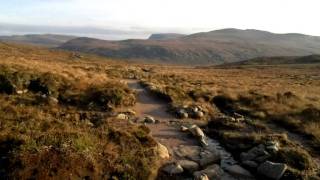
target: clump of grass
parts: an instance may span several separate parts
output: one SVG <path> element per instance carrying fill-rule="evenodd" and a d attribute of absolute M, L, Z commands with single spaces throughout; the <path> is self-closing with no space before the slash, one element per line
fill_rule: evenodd
<path fill-rule="evenodd" d="M 56 79 L 53 75 L 49 73 L 46 73 L 41 76 L 42 77 L 35 78 L 30 80 L 28 87 L 29 90 L 35 93 L 39 93 L 52 96 L 57 97 L 59 93 L 58 90 L 61 85 L 58 83 L 60 83 L 58 79 Z"/>
<path fill-rule="evenodd" d="M 275 158 L 274 156 L 274 160 L 281 162 L 283 162 L 287 164 L 291 167 L 300 171 L 302 171 L 311 170 L 315 168 L 315 165 L 313 161 L 311 156 L 304 150 L 300 148 L 296 148 L 291 147 L 287 148 L 282 148 L 277 152 Z"/>
<path fill-rule="evenodd" d="M 228 147 L 233 149 L 234 150 L 241 150 L 243 151 L 253 147 L 263 142 L 263 138 L 264 136 L 263 134 L 251 133 L 235 132 L 229 131 L 225 131 L 227 132 L 222 132 L 220 135 L 220 137 L 223 143 Z"/>
<path fill-rule="evenodd" d="M 196 88 L 191 90 L 187 93 L 189 97 L 190 96 L 194 101 L 202 101 L 211 102 L 214 97 L 215 97 L 215 93 L 211 91 L 201 88 Z"/>
<path fill-rule="evenodd" d="M 108 84 L 97 86 L 91 87 L 85 91 L 86 96 L 85 98 L 87 102 L 94 102 L 96 105 L 101 106 L 109 104 L 111 104 L 115 106 L 131 106 L 135 104 L 135 97 L 133 91 L 126 86 L 122 84 L 116 83 L 106 83 Z"/>
<path fill-rule="evenodd" d="M 125 85 L 120 83 L 109 82 L 101 85 L 95 85 L 91 86 L 84 90 L 74 89 L 68 90 L 60 94 L 59 98 L 60 102 L 67 105 L 71 105 L 86 109 L 107 110 L 111 107 L 130 106 L 134 105 L 136 101 L 135 93 Z"/>
<path fill-rule="evenodd" d="M 214 118 L 209 121 L 208 126 L 210 129 L 218 131 L 227 130 L 240 130 L 245 128 L 247 126 L 243 123 L 233 122 L 225 118 Z"/>

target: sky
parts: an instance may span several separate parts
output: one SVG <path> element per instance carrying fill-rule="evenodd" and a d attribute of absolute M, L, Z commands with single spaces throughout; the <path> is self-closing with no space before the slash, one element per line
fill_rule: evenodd
<path fill-rule="evenodd" d="M 34 33 L 48 33 L 71 34 L 85 36 L 100 37 L 106 39 L 144 38 L 153 33 L 167 33 L 167 32 L 188 34 L 226 28 L 253 29 L 265 30 L 277 33 L 299 33 L 320 36 L 319 10 L 320 4 L 320 0 L 0 0 L 0 34 L 4 35 Z"/>

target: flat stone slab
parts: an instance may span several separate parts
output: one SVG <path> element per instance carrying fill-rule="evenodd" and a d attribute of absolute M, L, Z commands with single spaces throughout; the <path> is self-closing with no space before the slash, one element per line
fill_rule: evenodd
<path fill-rule="evenodd" d="M 277 180 L 281 178 L 285 172 L 287 168 L 287 165 L 282 163 L 275 163 L 268 161 L 266 161 L 259 166 L 257 170 L 259 174 L 261 174 L 271 179 Z"/>

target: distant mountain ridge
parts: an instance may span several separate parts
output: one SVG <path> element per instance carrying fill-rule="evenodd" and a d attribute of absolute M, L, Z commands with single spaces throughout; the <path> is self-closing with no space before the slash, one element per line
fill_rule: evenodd
<path fill-rule="evenodd" d="M 160 33 L 158 34 L 153 34 L 147 39 L 152 40 L 161 40 L 174 39 L 179 38 L 187 35 L 183 34 L 171 33 Z"/>
<path fill-rule="evenodd" d="M 62 49 L 96 54 L 109 57 L 125 59 L 132 59 L 157 60 L 164 63 L 183 64 L 197 65 L 216 64 L 220 64 L 230 62 L 236 62 L 258 57 L 281 56 L 304 56 L 314 54 L 320 54 L 320 37 L 298 34 L 277 34 L 265 31 L 255 30 L 224 29 L 220 30 L 193 34 L 170 39 L 158 40 L 151 39 L 143 40 L 108 41 L 89 38 L 78 38 L 69 41 L 58 47 Z"/>
<path fill-rule="evenodd" d="M 0 41 L 11 42 L 18 43 L 35 45 L 42 46 L 51 47 L 55 47 L 59 46 L 68 41 L 74 39 L 78 37 L 74 36 L 62 35 L 52 34 L 31 34 L 27 35 L 22 35 L 4 36 L 0 36 Z"/>

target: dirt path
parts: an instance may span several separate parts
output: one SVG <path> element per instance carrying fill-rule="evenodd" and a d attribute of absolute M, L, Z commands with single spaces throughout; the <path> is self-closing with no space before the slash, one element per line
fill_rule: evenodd
<path fill-rule="evenodd" d="M 137 91 L 138 95 L 136 105 L 132 109 L 136 112 L 138 117 L 142 120 L 145 116 L 150 115 L 161 122 L 157 124 L 147 124 L 151 131 L 151 133 L 156 140 L 167 147 L 173 159 L 175 158 L 175 154 L 171 151 L 176 147 L 180 145 L 198 145 L 198 142 L 194 138 L 187 136 L 189 135 L 180 131 L 178 126 L 172 125 L 179 121 L 174 116 L 167 112 L 168 103 L 154 96 L 146 90 L 140 85 L 139 81 L 135 80 L 127 80 L 128 86 L 133 89 Z"/>

